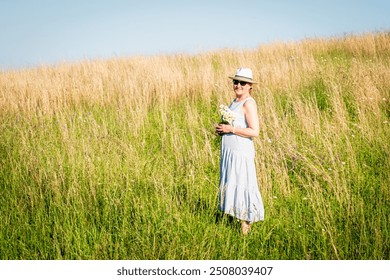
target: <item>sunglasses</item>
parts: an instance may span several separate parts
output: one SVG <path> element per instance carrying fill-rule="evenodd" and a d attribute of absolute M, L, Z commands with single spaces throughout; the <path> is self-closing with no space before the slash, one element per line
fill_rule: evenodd
<path fill-rule="evenodd" d="M 233 84 L 236 85 L 241 84 L 239 85 L 244 86 L 248 83 L 247 82 L 235 80 L 233 80 Z"/>

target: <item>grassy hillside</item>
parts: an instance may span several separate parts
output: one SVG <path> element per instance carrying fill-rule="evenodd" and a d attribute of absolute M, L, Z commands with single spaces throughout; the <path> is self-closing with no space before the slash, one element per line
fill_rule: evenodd
<path fill-rule="evenodd" d="M 224 50 L 196 55 L 182 55 L 143 57 L 86 62 L 0 73 L 0 259 L 390 259 L 390 253 L 390 122 L 390 33 L 379 33 L 338 38 L 266 45 L 254 50 Z M 261 127 L 260 135 L 255 141 L 258 179 L 266 210 L 266 220 L 254 225 L 252 233 L 245 238 L 240 233 L 238 223 L 220 215 L 217 209 L 220 138 L 214 134 L 213 125 L 219 121 L 218 108 L 220 104 L 227 104 L 235 97 L 228 77 L 240 66 L 251 67 L 259 83 L 255 88 L 254 97 L 258 104 Z"/>

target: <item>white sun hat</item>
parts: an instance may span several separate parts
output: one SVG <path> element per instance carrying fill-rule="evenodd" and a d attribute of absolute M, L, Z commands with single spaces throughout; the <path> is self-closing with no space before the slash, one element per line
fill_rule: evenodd
<path fill-rule="evenodd" d="M 253 81 L 253 74 L 251 69 L 249 68 L 238 68 L 236 72 L 234 78 L 233 76 L 229 76 L 230 79 L 247 82 L 250 83 L 255 84 L 257 83 Z"/>

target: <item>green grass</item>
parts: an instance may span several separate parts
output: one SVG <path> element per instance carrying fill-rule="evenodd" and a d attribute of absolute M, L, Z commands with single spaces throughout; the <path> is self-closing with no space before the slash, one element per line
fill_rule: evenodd
<path fill-rule="evenodd" d="M 8 259 L 337 259 L 387 259 L 389 255 L 389 192 L 387 188 L 389 164 L 388 150 L 384 150 L 384 138 L 369 144 L 358 137 L 351 144 L 357 153 L 357 165 L 355 169 L 340 162 L 338 170 L 326 170 L 327 174 L 317 174 L 311 169 L 316 160 L 333 167 L 332 159 L 322 149 L 304 159 L 295 159 L 294 166 L 290 159 L 286 166 L 291 183 L 295 188 L 288 197 L 278 192 L 276 177 L 274 195 L 264 197 L 267 220 L 254 225 L 253 233 L 245 238 L 240 235 L 238 223 L 220 215 L 217 210 L 217 195 L 219 143 L 210 128 L 214 120 L 211 113 L 215 106 L 198 100 L 193 106 L 199 114 L 199 120 L 189 126 L 182 106 L 173 106 L 165 112 L 150 110 L 144 125 L 136 135 L 127 122 L 132 112 L 117 112 L 115 108 L 95 107 L 66 112 L 62 118 L 52 117 L 30 120 L 11 118 L 3 125 L 1 147 L 2 170 L 1 179 L 1 259 Z M 328 181 L 338 177 L 349 191 L 340 199 Z M 348 155 L 342 149 L 344 143 L 335 143 L 335 148 L 340 149 L 340 157 L 348 161 Z M 172 124 L 164 133 L 160 128 L 164 122 Z M 302 143 L 297 152 L 306 153 L 306 144 Z"/>

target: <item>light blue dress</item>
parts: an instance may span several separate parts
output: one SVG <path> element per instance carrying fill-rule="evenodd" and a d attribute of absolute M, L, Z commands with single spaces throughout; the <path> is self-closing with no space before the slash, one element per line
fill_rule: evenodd
<path fill-rule="evenodd" d="M 230 133 L 222 135 L 220 169 L 219 194 L 219 209 L 225 213 L 233 216 L 241 220 L 247 221 L 251 223 L 264 220 L 264 208 L 257 181 L 256 171 L 254 159 L 255 159 L 255 152 L 253 139 L 239 136 Z M 246 101 L 250 99 L 254 101 L 252 97 L 239 102 L 233 101 L 229 107 L 232 112 L 237 116 L 233 122 L 233 126 L 239 128 L 247 128 L 248 126 L 243 111 L 243 106 Z"/>

